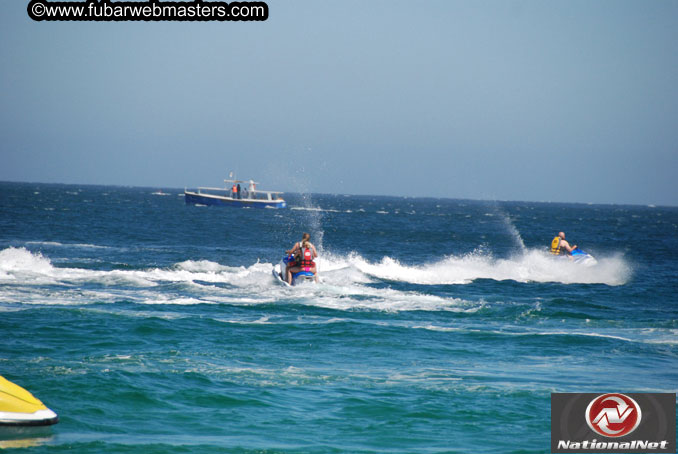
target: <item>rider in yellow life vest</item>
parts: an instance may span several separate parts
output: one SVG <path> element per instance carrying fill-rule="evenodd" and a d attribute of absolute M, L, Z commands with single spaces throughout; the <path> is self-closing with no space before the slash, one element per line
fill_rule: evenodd
<path fill-rule="evenodd" d="M 552 241 L 551 245 L 550 252 L 555 255 L 559 255 L 563 254 L 567 255 L 571 255 L 572 251 L 577 248 L 577 245 L 572 246 L 565 240 L 565 236 L 564 232 L 560 232 Z"/>
<path fill-rule="evenodd" d="M 560 242 L 560 238 L 559 236 L 555 236 L 551 244 L 550 252 L 555 255 L 560 255 L 560 249 L 561 251 Z"/>

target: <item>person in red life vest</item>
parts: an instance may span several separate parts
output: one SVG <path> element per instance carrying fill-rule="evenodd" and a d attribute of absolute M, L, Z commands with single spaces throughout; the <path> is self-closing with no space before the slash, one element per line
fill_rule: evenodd
<path fill-rule="evenodd" d="M 310 238 L 311 238 L 309 233 L 304 232 L 302 235 L 302 240 L 299 242 L 295 243 L 291 249 L 286 251 L 286 255 L 292 254 L 297 255 L 297 250 L 298 252 L 301 248 L 304 241 L 309 241 L 310 243 Z"/>
<path fill-rule="evenodd" d="M 291 255 L 295 255 L 295 260 L 288 262 L 285 271 L 285 279 L 290 268 L 296 266 L 299 253 L 302 247 L 302 243 L 305 241 L 310 241 L 310 234 L 304 232 L 302 236 L 302 241 L 295 243 L 291 249 L 286 251 L 287 256 Z"/>
<path fill-rule="evenodd" d="M 299 250 L 299 254 L 296 260 L 295 266 L 288 268 L 287 273 L 287 281 L 291 286 L 292 282 L 292 278 L 293 274 L 303 271 L 312 272 L 317 280 L 317 268 L 314 259 L 318 257 L 315 247 L 307 240 L 302 242 L 301 247 Z"/>
<path fill-rule="evenodd" d="M 232 194 L 232 198 L 237 198 L 238 190 L 236 184 L 234 183 L 231 190 Z"/>

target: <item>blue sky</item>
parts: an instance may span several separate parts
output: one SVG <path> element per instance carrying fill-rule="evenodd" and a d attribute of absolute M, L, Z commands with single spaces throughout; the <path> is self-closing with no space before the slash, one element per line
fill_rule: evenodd
<path fill-rule="evenodd" d="M 454 198 L 678 205 L 678 1 L 421 1 L 269 1 L 269 19 L 264 22 L 183 23 L 109 22 L 34 22 L 27 16 L 25 0 L 0 1 L 0 180 L 163 187 L 218 186 L 231 170 L 239 177 L 258 179 L 264 188 L 300 192 L 428 196 Z"/>

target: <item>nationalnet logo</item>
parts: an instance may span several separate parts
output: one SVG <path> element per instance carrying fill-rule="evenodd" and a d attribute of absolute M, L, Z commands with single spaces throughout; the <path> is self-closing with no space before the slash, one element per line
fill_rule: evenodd
<path fill-rule="evenodd" d="M 628 394 L 614 393 L 602 394 L 580 393 L 552 393 L 551 398 L 551 452 L 556 453 L 578 452 L 597 453 L 674 453 L 676 449 L 676 393 L 638 393 Z"/>
<path fill-rule="evenodd" d="M 642 415 L 642 410 L 635 400 L 623 394 L 604 394 L 592 400 L 589 404 L 586 410 L 586 421 L 591 429 L 600 435 L 608 437 L 621 437 L 631 433 L 637 428 L 641 421 Z"/>

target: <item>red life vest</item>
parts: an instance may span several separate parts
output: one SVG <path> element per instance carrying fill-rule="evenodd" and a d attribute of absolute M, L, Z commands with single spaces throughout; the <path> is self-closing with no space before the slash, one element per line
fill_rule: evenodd
<path fill-rule="evenodd" d="M 313 254 L 311 249 L 310 248 L 306 248 L 302 250 L 302 253 L 300 262 L 298 262 L 301 267 L 314 267 L 315 265 L 314 261 L 313 260 Z"/>

